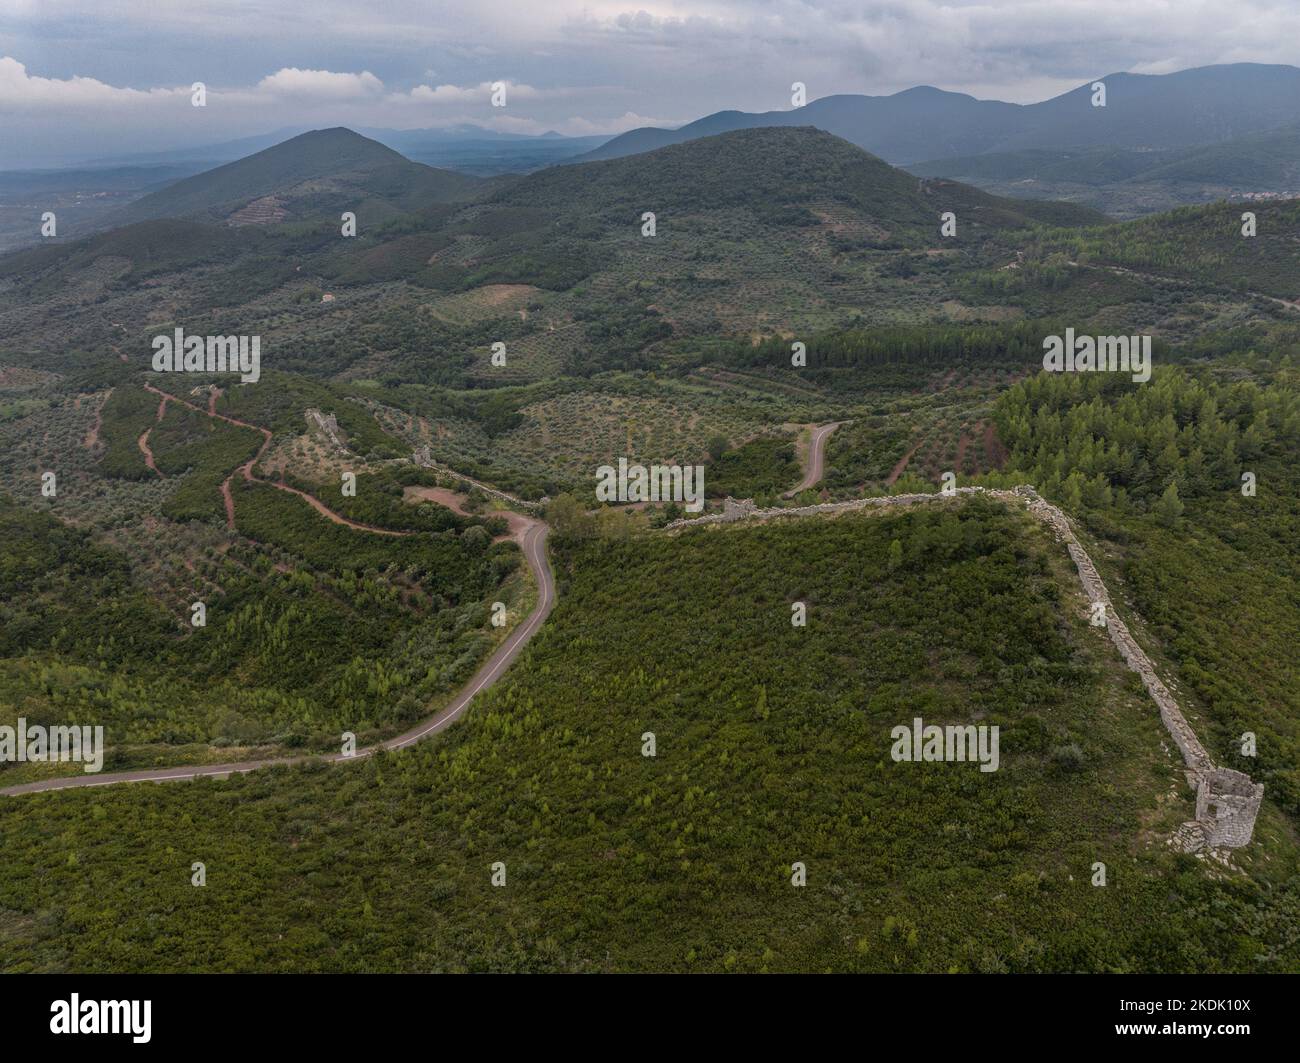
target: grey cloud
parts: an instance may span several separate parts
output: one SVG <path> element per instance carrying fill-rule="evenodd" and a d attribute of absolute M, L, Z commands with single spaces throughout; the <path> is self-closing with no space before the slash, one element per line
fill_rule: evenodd
<path fill-rule="evenodd" d="M 141 149 L 256 133 L 296 124 L 432 125 L 463 121 L 518 129 L 613 132 L 643 116 L 669 116 L 673 125 L 723 108 L 768 109 L 788 107 L 790 81 L 805 81 L 811 97 L 844 92 L 888 93 L 920 83 L 1025 103 L 1118 70 L 1158 71 L 1232 61 L 1300 63 L 1300 8 L 1288 0 L 1042 0 L 895 0 L 883 4 L 849 0 L 669 0 L 644 7 L 635 1 L 551 0 L 541 5 L 513 0 L 390 1 L 360 6 L 353 0 L 162 0 L 146 5 L 118 0 L 45 0 L 9 6 L 0 52 L 26 66 L 26 76 L 56 83 L 39 91 L 74 98 L 60 83 L 80 84 L 88 99 L 52 115 L 51 104 L 12 98 L 14 80 L 0 81 L 0 135 L 18 152 L 54 151 L 139 139 Z M 202 117 L 165 104 L 165 97 L 195 80 L 215 86 L 214 105 Z M 484 107 L 479 87 L 500 79 L 523 87 L 503 116 Z M 38 96 L 36 84 L 17 87 Z M 108 125 L 101 104 L 113 110 Z"/>

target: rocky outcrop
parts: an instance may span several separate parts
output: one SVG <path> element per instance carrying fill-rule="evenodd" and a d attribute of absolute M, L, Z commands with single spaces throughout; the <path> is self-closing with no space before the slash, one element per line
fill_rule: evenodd
<path fill-rule="evenodd" d="M 1196 818 L 1177 832 L 1174 844 L 1190 852 L 1203 848 L 1235 848 L 1249 844 L 1265 788 L 1240 771 L 1216 766 L 1152 663 L 1119 616 L 1093 562 L 1077 538 L 1068 517 L 1026 484 L 1007 491 L 968 486 L 938 494 L 902 494 L 791 508 L 758 509 L 751 500 L 726 499 L 722 513 L 670 522 L 666 530 L 744 520 L 836 513 L 948 501 L 957 496 L 981 494 L 1022 505 L 1066 546 L 1090 606 L 1100 604 L 1110 638 L 1129 668 L 1137 674 L 1160 712 L 1161 719 L 1185 761 L 1189 783 L 1196 792 Z"/>

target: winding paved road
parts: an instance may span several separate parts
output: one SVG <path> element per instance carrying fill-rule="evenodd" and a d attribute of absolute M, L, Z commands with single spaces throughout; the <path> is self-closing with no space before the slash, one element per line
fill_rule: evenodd
<path fill-rule="evenodd" d="M 381 750 L 401 749 L 446 728 L 462 714 L 477 694 L 499 678 L 541 626 L 555 604 L 555 584 L 546 555 L 547 524 L 525 517 L 530 523 L 519 536 L 520 547 L 538 586 L 538 600 L 532 612 L 492 654 L 462 691 L 437 713 L 405 733 L 376 745 L 359 750 L 350 757 L 334 754 L 260 760 L 232 763 L 79 775 L 45 780 L 0 789 L 0 796 L 14 796 L 29 793 L 140 782 L 161 782 L 210 777 L 220 778 L 278 765 L 290 765 L 311 762 L 336 763 L 361 761 Z"/>
<path fill-rule="evenodd" d="M 835 422 L 814 428 L 809 443 L 809 460 L 804 476 L 800 483 L 782 496 L 789 499 L 820 482 L 824 474 L 824 457 L 826 441 L 831 433 L 842 423 Z"/>

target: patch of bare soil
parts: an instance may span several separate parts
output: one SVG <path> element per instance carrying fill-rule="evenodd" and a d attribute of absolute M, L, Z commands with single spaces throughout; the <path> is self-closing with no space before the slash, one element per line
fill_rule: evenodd
<path fill-rule="evenodd" d="M 104 405 L 112 395 L 113 390 L 110 387 L 96 412 L 95 419 L 85 438 L 83 445 L 88 449 L 93 449 L 98 442 L 100 432 L 102 425 L 102 410 Z M 80 400 L 78 398 L 78 409 Z"/>
<path fill-rule="evenodd" d="M 467 496 L 446 488 L 417 486 L 407 486 L 404 491 L 404 498 L 408 501 L 430 501 L 443 506 L 462 516 L 475 516 L 466 509 Z M 500 510 L 478 515 L 485 516 L 500 516 L 506 519 L 509 529 L 509 535 L 497 537 L 499 540 L 508 538 L 520 544 L 528 529 L 540 522 L 511 510 Z"/>
<path fill-rule="evenodd" d="M 497 306 L 516 298 L 528 298 L 540 290 L 530 285 L 502 284 L 491 284 L 476 289 L 475 295 L 484 300 L 491 306 Z"/>
<path fill-rule="evenodd" d="M 155 472 L 158 476 L 162 476 L 161 472 L 156 466 L 154 457 L 148 443 L 148 439 L 151 429 L 146 429 L 144 433 L 138 438 L 138 446 L 144 457 L 145 462 L 148 468 Z"/>
<path fill-rule="evenodd" d="M 969 436 L 963 431 L 960 435 L 958 442 L 954 469 L 960 474 L 964 471 L 964 464 L 968 447 L 971 440 Z"/>

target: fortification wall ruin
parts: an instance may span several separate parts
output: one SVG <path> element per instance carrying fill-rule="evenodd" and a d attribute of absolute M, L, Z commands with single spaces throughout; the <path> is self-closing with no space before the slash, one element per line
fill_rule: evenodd
<path fill-rule="evenodd" d="M 309 408 L 305 411 L 307 416 L 328 439 L 335 448 L 347 454 L 348 449 L 339 437 L 339 428 L 336 415 L 332 413 L 327 415 L 314 408 Z"/>
<path fill-rule="evenodd" d="M 672 521 L 665 530 L 757 519 L 824 514 L 948 501 L 956 496 L 981 494 L 1008 502 L 1021 503 L 1066 546 L 1090 606 L 1101 603 L 1108 633 L 1127 666 L 1141 678 L 1144 686 L 1159 710 L 1161 719 L 1185 761 L 1189 785 L 1196 791 L 1196 817 L 1179 831 L 1176 842 L 1189 852 L 1204 848 L 1235 848 L 1249 844 L 1265 788 L 1240 771 L 1216 766 L 1151 662 L 1114 608 L 1108 592 L 1092 560 L 1078 540 L 1068 517 L 1057 507 L 1046 501 L 1028 484 L 1009 490 L 963 487 L 939 494 L 902 494 L 799 507 L 758 509 L 752 500 L 726 499 L 721 513 Z"/>

